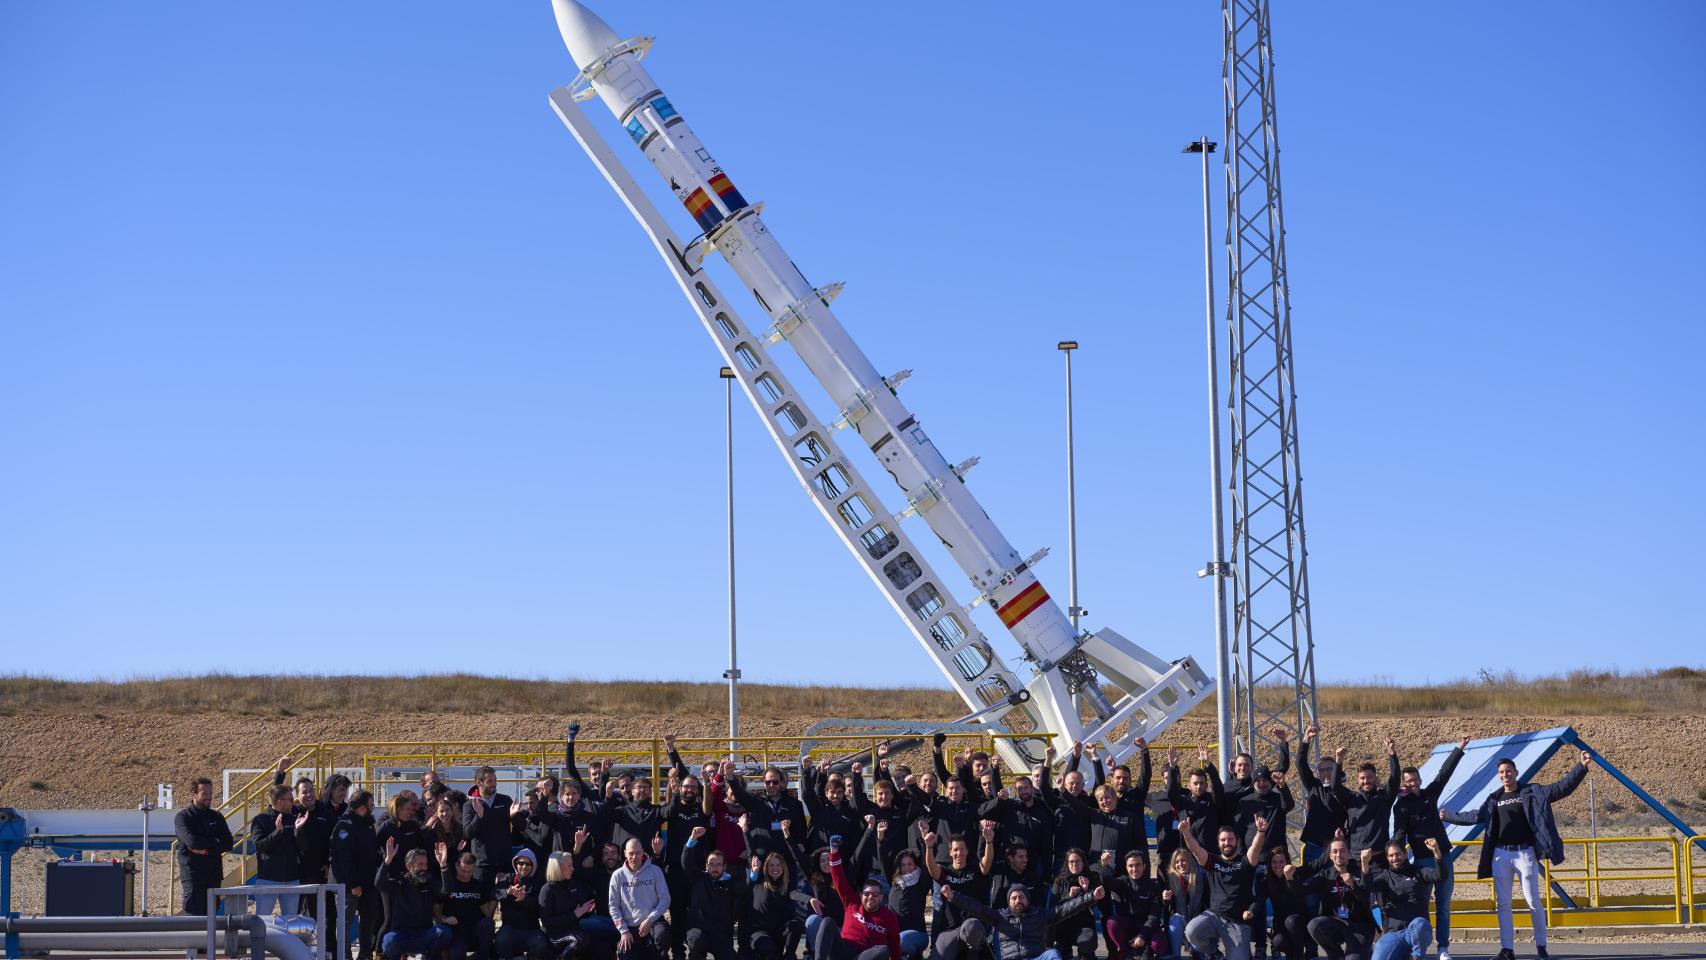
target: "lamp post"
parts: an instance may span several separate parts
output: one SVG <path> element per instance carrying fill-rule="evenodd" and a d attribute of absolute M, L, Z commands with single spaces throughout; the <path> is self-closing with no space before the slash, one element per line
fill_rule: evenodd
<path fill-rule="evenodd" d="M 1057 347 L 1065 356 L 1066 391 L 1068 518 L 1069 524 L 1068 537 L 1069 615 L 1076 634 L 1081 615 L 1088 612 L 1079 607 L 1076 542 L 1074 441 L 1071 360 L 1072 352 L 1080 347 L 1076 340 L 1067 340 L 1058 342 Z"/>
<path fill-rule="evenodd" d="M 728 681 L 729 704 L 728 733 L 728 760 L 733 763 L 736 759 L 739 724 L 738 703 L 738 686 L 741 675 L 737 661 L 735 542 L 735 529 L 732 430 L 732 390 L 736 374 L 731 367 L 720 367 L 719 376 L 725 384 L 725 452 L 728 604 L 727 608 L 728 668 L 723 675 Z"/>
<path fill-rule="evenodd" d="M 1186 145 L 1182 153 L 1201 155 L 1205 286 L 1205 324 L 1207 352 L 1210 452 L 1212 545 L 1210 562 L 1198 577 L 1212 577 L 1215 615 L 1218 762 L 1222 770 L 1228 769 L 1234 749 L 1233 696 L 1226 600 L 1226 580 L 1233 573 L 1225 561 L 1218 381 L 1218 356 L 1215 323 L 1210 201 L 1209 160 L 1217 145 L 1205 136 Z"/>

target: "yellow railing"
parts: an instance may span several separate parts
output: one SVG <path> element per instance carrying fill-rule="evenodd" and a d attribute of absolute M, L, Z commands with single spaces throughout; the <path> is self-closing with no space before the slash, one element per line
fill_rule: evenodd
<path fill-rule="evenodd" d="M 1688 922 L 1697 922 L 1706 918 L 1706 892 L 1700 888 L 1700 881 L 1706 880 L 1706 835 L 1695 835 L 1683 841 L 1683 867 L 1679 878 L 1685 893 Z"/>
<path fill-rule="evenodd" d="M 1695 880 L 1706 866 L 1694 866 L 1693 843 L 1670 836 L 1566 838 L 1566 865 L 1542 864 L 1541 900 L 1549 925 L 1563 927 L 1641 925 L 1688 923 L 1703 904 L 1694 891 Z M 1474 877 L 1482 840 L 1456 844 L 1466 851 L 1455 860 L 1452 924 L 1467 928 L 1496 927 L 1497 915 L 1490 880 Z M 1576 906 L 1570 907 L 1553 887 L 1555 882 Z M 1521 898 L 1520 890 L 1512 890 L 1512 898 Z"/>

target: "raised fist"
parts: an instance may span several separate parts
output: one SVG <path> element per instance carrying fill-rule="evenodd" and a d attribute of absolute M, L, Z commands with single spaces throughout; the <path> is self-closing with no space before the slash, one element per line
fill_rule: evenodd
<path fill-rule="evenodd" d="M 576 738 L 580 729 L 580 723 L 572 721 L 567 724 L 566 731 L 566 739 L 571 741 Z"/>

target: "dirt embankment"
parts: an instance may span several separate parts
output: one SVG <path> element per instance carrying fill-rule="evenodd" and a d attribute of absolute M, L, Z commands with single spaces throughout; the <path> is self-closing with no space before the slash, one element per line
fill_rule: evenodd
<path fill-rule="evenodd" d="M 83 714 L 50 712 L 0 718 L 0 806 L 31 808 L 130 807 L 163 780 L 181 784 L 198 775 L 218 776 L 223 769 L 265 767 L 286 749 L 300 743 L 342 741 L 515 740 L 560 738 L 569 716 L 519 716 L 502 714 L 405 714 L 278 717 L 228 714 L 183 715 L 123 712 Z M 1487 716 L 1354 718 L 1328 722 L 1324 735 L 1330 746 L 1348 746 L 1350 763 L 1380 758 L 1384 736 L 1395 736 L 1404 761 L 1419 763 L 1435 745 L 1463 735 L 1481 736 L 1570 725 L 1626 773 L 1698 828 L 1706 824 L 1706 716 L 1621 715 L 1585 717 L 1532 716 L 1497 718 Z M 718 737 L 725 729 L 721 717 L 673 715 L 668 704 L 633 704 L 631 714 L 578 716 L 585 737 L 647 737 L 670 731 L 686 736 Z M 1601 825 L 1658 823 L 1635 812 L 1640 802 L 1607 775 L 1595 774 L 1595 796 Z M 758 717 L 743 721 L 743 731 L 751 736 L 799 734 L 815 718 L 785 719 Z M 1164 742 L 1202 743 L 1212 738 L 1212 723 L 1192 717 L 1173 727 Z M 1586 822 L 1587 797 L 1584 789 L 1559 808 L 1565 823 Z M 1561 776 L 1571 759 L 1560 754 L 1541 778 Z"/>

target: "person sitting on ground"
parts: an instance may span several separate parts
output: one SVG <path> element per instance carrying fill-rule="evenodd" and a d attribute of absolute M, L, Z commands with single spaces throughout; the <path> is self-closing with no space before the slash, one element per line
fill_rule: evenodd
<path fill-rule="evenodd" d="M 750 899 L 745 921 L 741 928 L 746 947 L 755 960 L 777 960 L 794 957 L 805 926 L 798 916 L 799 908 L 809 906 L 812 895 L 795 887 L 788 858 L 781 851 L 773 850 L 762 856 L 753 855 L 748 876 Z"/>
<path fill-rule="evenodd" d="M 583 957 L 594 952 L 599 939 L 583 923 L 597 909 L 598 904 L 591 888 L 575 876 L 574 859 L 567 854 L 554 852 L 547 861 L 546 879 L 539 892 L 539 914 L 540 922 L 549 945 L 548 954 L 560 960 Z"/>
<path fill-rule="evenodd" d="M 1053 927 L 1054 947 L 1062 957 L 1071 958 L 1075 955 L 1082 960 L 1092 960 L 1096 952 L 1098 937 L 1094 918 L 1087 914 L 1081 913 L 1058 919 Z M 1087 855 L 1083 850 L 1073 848 L 1066 851 L 1060 871 L 1053 881 L 1050 897 L 1051 902 L 1062 902 L 1088 893 L 1099 881 L 1092 875 Z"/>
<path fill-rule="evenodd" d="M 1406 960 L 1423 957 L 1432 941 L 1432 928 L 1429 920 L 1431 892 L 1439 877 L 1438 867 L 1419 867 L 1408 859 L 1407 844 L 1394 840 L 1386 846 L 1384 866 L 1371 849 L 1363 851 L 1361 860 L 1369 888 L 1381 899 L 1381 916 L 1384 932 L 1373 948 L 1372 960 Z M 1440 855 L 1438 842 L 1430 837 L 1425 842 L 1437 861 Z"/>
<path fill-rule="evenodd" d="M 1348 842 L 1342 836 L 1330 840 L 1325 857 L 1296 869 L 1295 879 L 1308 879 L 1319 913 L 1308 922 L 1306 929 L 1309 936 L 1331 960 L 1368 960 L 1377 933 L 1369 899 L 1369 892 L 1363 881 L 1357 860 L 1350 855 Z"/>
<path fill-rule="evenodd" d="M 1258 901 L 1258 913 L 1262 912 L 1264 902 L 1272 924 L 1272 946 L 1275 956 L 1283 955 L 1290 960 L 1301 960 L 1315 950 L 1316 945 L 1307 933 L 1307 926 L 1313 915 L 1308 904 L 1311 893 L 1307 884 L 1297 878 L 1296 871 L 1285 848 L 1275 846 L 1269 853 L 1266 873 L 1260 882 L 1261 897 Z"/>
<path fill-rule="evenodd" d="M 714 845 L 704 825 L 692 827 L 682 851 L 682 865 L 685 893 L 689 904 L 685 917 L 683 943 L 688 960 L 704 960 L 707 955 L 719 960 L 734 960 L 736 926 L 742 919 L 750 900 L 744 879 L 728 871 L 726 858 Z"/>
<path fill-rule="evenodd" d="M 511 872 L 498 877 L 497 892 L 501 921 L 494 945 L 496 958 L 511 958 L 519 956 L 534 957 L 546 950 L 547 942 L 541 926 L 539 897 L 543 884 L 543 877 L 537 867 L 537 860 L 532 850 L 523 848 L 513 856 Z"/>
<path fill-rule="evenodd" d="M 1152 960 L 1169 952 L 1165 920 L 1166 906 L 1161 882 L 1149 876 L 1149 858 L 1136 851 L 1126 854 L 1123 875 L 1103 880 L 1108 893 L 1108 903 L 1103 905 L 1110 960 L 1121 960 L 1130 953 L 1142 960 Z"/>
<path fill-rule="evenodd" d="M 875 880 L 865 880 L 856 891 L 849 882 L 840 856 L 840 835 L 828 838 L 829 874 L 838 897 L 845 904 L 839 922 L 833 916 L 818 926 L 813 947 L 813 960 L 901 960 L 900 917 L 885 904 L 881 883 Z"/>
<path fill-rule="evenodd" d="M 1098 886 L 1089 892 L 1055 904 L 1047 909 L 1033 905 L 1028 888 L 1023 885 L 1014 885 L 1008 889 L 1005 909 L 996 910 L 982 903 L 966 899 L 958 905 L 987 926 L 999 940 L 1000 960 L 1062 960 L 1061 955 L 1051 945 L 1051 927 L 1059 919 L 1088 909 L 1092 903 L 1105 900 L 1106 888 Z M 944 900 L 957 902 L 962 900 L 950 887 L 943 891 Z M 953 955 L 945 953 L 944 960 L 953 960 Z"/>
<path fill-rule="evenodd" d="M 464 852 L 455 858 L 454 867 L 449 866 L 451 853 L 441 847 L 437 851 L 442 873 L 441 887 L 436 907 L 437 922 L 451 929 L 452 937 L 446 949 L 451 960 L 460 960 L 471 955 L 483 959 L 490 957 L 494 938 L 492 915 L 496 907 L 489 885 L 476 877 L 476 859 L 472 853 Z"/>
<path fill-rule="evenodd" d="M 617 960 L 665 960 L 670 945 L 668 923 L 663 919 L 671 904 L 667 882 L 661 869 L 651 861 L 637 838 L 629 838 L 623 849 L 623 865 L 612 874 L 609 883 L 610 916 L 619 934 Z"/>
<path fill-rule="evenodd" d="M 1168 905 L 1169 915 L 1167 922 L 1169 941 L 1172 947 L 1170 956 L 1198 955 L 1196 948 L 1190 945 L 1185 935 L 1188 924 L 1207 909 L 1208 886 L 1203 869 L 1198 865 L 1188 849 L 1181 846 L 1172 851 L 1167 878 L 1167 888 L 1163 893 L 1163 900 Z"/>
<path fill-rule="evenodd" d="M 385 899 L 386 931 L 381 941 L 381 952 L 386 960 L 399 960 L 407 954 L 421 954 L 431 957 L 441 956 L 450 942 L 451 930 L 435 921 L 436 895 L 430 883 L 428 864 L 431 858 L 425 849 L 411 849 L 401 860 L 404 866 L 400 874 L 392 873 L 392 863 L 398 860 L 398 844 L 395 836 L 385 840 L 383 861 L 373 881 Z"/>

